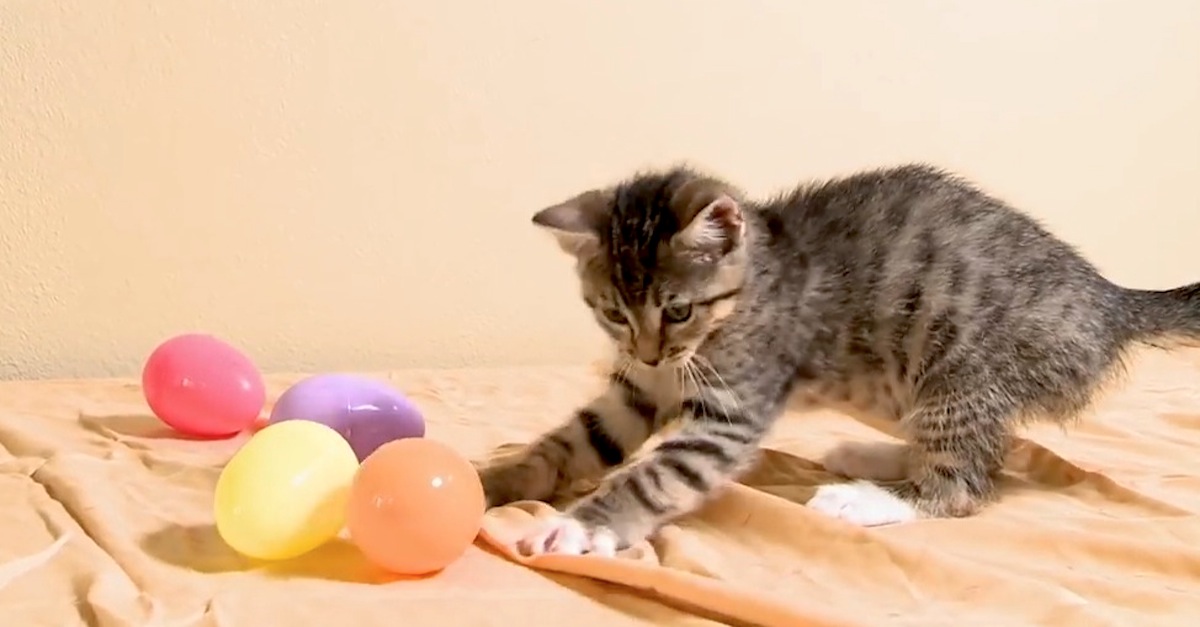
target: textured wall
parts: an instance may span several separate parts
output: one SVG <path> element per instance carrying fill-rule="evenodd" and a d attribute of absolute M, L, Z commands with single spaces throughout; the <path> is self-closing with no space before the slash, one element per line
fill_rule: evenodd
<path fill-rule="evenodd" d="M 267 371 L 580 361 L 598 355 L 600 337 L 577 300 L 568 261 L 527 220 L 542 205 L 636 167 L 688 158 L 761 193 L 813 176 L 911 159 L 928 160 L 960 170 L 1033 212 L 1092 256 L 1113 278 L 1135 285 L 1164 286 L 1200 279 L 1200 115 L 1200 4 L 1187 0 L 1078 2 L 686 2 L 657 1 L 473 3 L 351 0 L 7 0 L 0 4 L 0 378 L 132 374 L 157 341 L 182 330 L 210 330 L 243 346 Z"/>

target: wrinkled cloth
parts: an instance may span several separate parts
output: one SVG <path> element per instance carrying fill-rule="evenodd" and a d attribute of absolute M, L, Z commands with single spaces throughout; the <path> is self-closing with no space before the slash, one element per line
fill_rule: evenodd
<path fill-rule="evenodd" d="M 206 441 L 181 437 L 152 417 L 134 380 L 92 380 L 0 383 L 0 620 L 5 626 L 131 626 L 396 625 L 510 625 L 529 619 L 573 627 L 624 625 L 1188 625 L 1200 620 L 1200 349 L 1171 353 L 1144 351 L 1131 360 L 1129 377 L 1071 429 L 1042 425 L 1024 430 L 1006 465 L 1002 500 L 975 517 L 860 529 L 812 512 L 801 505 L 821 483 L 837 481 L 815 461 L 841 440 L 884 440 L 888 437 L 834 412 L 791 413 L 774 429 L 758 468 L 703 508 L 615 558 L 571 556 L 520 557 L 510 548 L 519 536 L 554 511 L 548 504 L 520 503 L 488 511 L 480 537 L 462 558 L 435 576 L 412 580 L 389 575 L 367 562 L 344 536 L 298 559 L 263 564 L 240 556 L 224 545 L 213 526 L 212 493 L 222 466 L 248 436 Z M 529 441 L 564 418 L 603 383 L 594 367 L 377 372 L 415 401 L 428 420 L 427 434 L 478 460 Z M 302 374 L 268 376 L 269 404 Z"/>

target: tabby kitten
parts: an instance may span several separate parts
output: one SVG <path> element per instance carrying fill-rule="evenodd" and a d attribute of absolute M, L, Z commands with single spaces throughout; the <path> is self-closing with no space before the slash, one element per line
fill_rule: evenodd
<path fill-rule="evenodd" d="M 821 486 L 807 506 L 861 526 L 973 514 L 995 496 L 995 479 L 1015 428 L 1030 418 L 1066 421 L 1077 416 L 1120 368 L 1123 352 L 1136 342 L 1200 339 L 1200 283 L 1164 292 L 1127 289 L 1107 281 L 1082 257 L 1028 217 L 961 180 L 928 166 L 910 165 L 811 184 L 766 202 L 750 201 L 722 180 L 682 167 L 636 176 L 607 188 L 588 191 L 533 216 L 575 258 L 584 301 L 621 351 L 606 390 L 513 458 L 481 471 L 489 505 L 563 497 L 578 480 L 599 481 L 599 488 L 566 507 L 564 513 L 520 542 L 521 551 L 613 554 L 694 508 L 752 464 L 759 443 L 789 400 L 850 410 L 902 437 L 904 445 L 842 444 L 825 459 L 826 469 L 858 481 Z M 641 447 L 670 422 L 679 426 L 647 451 Z"/>

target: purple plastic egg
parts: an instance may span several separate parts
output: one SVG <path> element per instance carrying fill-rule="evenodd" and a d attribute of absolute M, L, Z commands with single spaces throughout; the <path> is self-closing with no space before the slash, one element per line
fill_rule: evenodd
<path fill-rule="evenodd" d="M 360 462 L 382 445 L 393 440 L 425 437 L 425 422 L 418 408 L 402 394 L 382 381 L 348 374 L 323 374 L 309 377 L 294 384 L 283 393 L 272 409 L 269 422 L 274 423 L 289 420 L 307 420 L 324 424 L 338 432 L 347 440 Z"/>

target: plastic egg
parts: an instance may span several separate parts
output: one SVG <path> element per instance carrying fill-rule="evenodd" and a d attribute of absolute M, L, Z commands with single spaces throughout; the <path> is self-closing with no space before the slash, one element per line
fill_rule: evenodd
<path fill-rule="evenodd" d="M 324 425 L 307 421 L 291 421 L 265 427 L 249 439 L 231 458 L 220 474 L 214 493 L 214 514 L 218 533 L 230 547 L 249 557 L 266 560 L 288 559 L 310 552 L 336 536 L 344 526 L 350 489 L 359 464 L 352 450 L 341 434 Z"/>
<path fill-rule="evenodd" d="M 385 569 L 398 574 L 416 576 L 440 571 L 462 556 L 475 539 L 482 525 L 486 502 L 480 477 L 469 461 L 447 446 L 431 439 L 422 438 L 393 441 L 383 445 L 362 463 L 353 481 L 348 509 L 347 526 L 351 539 L 368 559 Z"/>
<path fill-rule="evenodd" d="M 252 361 L 236 348 L 210 335 L 200 334 L 186 334 L 171 338 L 159 345 L 148 358 L 142 372 L 143 393 L 152 412 L 170 427 L 185 434 L 203 437 L 223 437 L 235 434 L 252 425 L 265 405 L 265 389 L 262 375 Z"/>
<path fill-rule="evenodd" d="M 404 438 L 424 437 L 425 422 L 418 408 L 402 394 L 382 381 L 348 374 L 322 374 L 306 378 L 289 387 L 274 405 L 269 420 L 274 423 L 300 419 L 322 423 L 339 432 L 349 443 L 360 462 L 385 443 Z"/>

